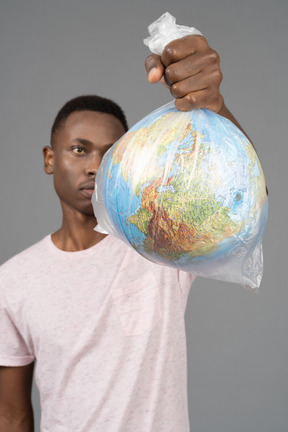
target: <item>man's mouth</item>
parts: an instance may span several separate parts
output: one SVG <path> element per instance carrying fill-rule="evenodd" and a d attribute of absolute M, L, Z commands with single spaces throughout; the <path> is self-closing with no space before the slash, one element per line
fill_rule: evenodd
<path fill-rule="evenodd" d="M 94 192 L 94 182 L 90 182 L 86 184 L 81 187 L 80 189 L 83 194 L 84 195 L 88 197 L 89 198 L 91 198 Z"/>

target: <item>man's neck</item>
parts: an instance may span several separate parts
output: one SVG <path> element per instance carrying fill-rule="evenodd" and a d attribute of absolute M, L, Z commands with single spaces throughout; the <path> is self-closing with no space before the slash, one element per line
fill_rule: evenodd
<path fill-rule="evenodd" d="M 83 217 L 78 220 L 65 220 L 64 216 L 62 225 L 60 229 L 52 234 L 51 238 L 56 247 L 64 251 L 70 252 L 79 251 L 90 248 L 91 247 L 98 243 L 107 235 L 96 232 L 94 229 L 97 223 L 96 219 L 93 217 Z"/>

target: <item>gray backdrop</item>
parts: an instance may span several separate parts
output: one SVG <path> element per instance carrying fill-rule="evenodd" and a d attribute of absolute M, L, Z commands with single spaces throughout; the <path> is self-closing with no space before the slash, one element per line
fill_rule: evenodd
<path fill-rule="evenodd" d="M 197 281 L 192 289 L 186 314 L 189 369 L 189 407 L 192 432 L 288 432 L 288 365 L 286 263 L 287 227 L 286 223 L 287 199 L 287 89 L 287 36 L 288 0 L 218 0 L 180 1 L 86 0 L 31 1 L 27 0 L 0 0 L 1 94 L 0 104 L 1 140 L 0 198 L 1 212 L 0 237 L 0 263 L 59 227 L 61 220 L 60 208 L 52 186 L 52 178 L 43 174 L 41 148 L 49 142 L 50 127 L 56 113 L 65 101 L 80 94 L 95 93 L 112 98 L 123 106 L 131 125 L 148 113 L 171 99 L 167 90 L 160 85 L 152 86 L 148 84 L 143 64 L 148 52 L 141 40 L 147 35 L 146 27 L 166 10 L 175 15 L 178 23 L 198 27 L 220 54 L 224 78 L 222 90 L 228 106 L 249 134 L 258 150 L 269 188 L 270 208 L 269 220 L 264 243 L 265 272 L 259 295 L 254 294 L 236 285 L 203 279 Z M 40 411 L 37 392 L 34 388 L 33 395 L 38 432 Z"/>

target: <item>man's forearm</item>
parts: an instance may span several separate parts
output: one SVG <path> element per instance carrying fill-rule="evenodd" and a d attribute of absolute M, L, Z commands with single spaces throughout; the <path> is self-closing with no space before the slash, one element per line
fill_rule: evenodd
<path fill-rule="evenodd" d="M 222 107 L 219 113 L 218 114 L 228 119 L 234 123 L 244 134 L 249 140 L 254 148 L 256 152 L 257 152 L 253 143 L 247 134 L 230 111 L 228 109 L 224 103 L 223 103 Z M 268 197 L 268 189 L 266 185 L 266 191 Z"/>
<path fill-rule="evenodd" d="M 249 137 L 245 131 L 241 126 L 233 115 L 226 106 L 224 102 L 222 106 L 222 107 L 219 113 L 218 114 L 228 119 L 234 123 L 245 135 L 249 140 L 253 146 L 254 148 L 254 146 L 252 142 Z"/>

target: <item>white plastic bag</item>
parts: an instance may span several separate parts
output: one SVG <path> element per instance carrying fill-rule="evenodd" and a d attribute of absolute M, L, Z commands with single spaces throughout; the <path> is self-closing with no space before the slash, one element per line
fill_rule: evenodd
<path fill-rule="evenodd" d="M 263 271 L 262 240 L 266 223 L 268 207 L 264 175 L 255 150 L 243 133 L 230 121 L 206 109 L 181 112 L 175 108 L 173 101 L 147 116 L 130 129 L 105 155 L 97 174 L 93 203 L 98 224 L 97 230 L 118 236 L 149 260 L 210 278 L 233 282 L 255 289 L 260 286 Z"/>

